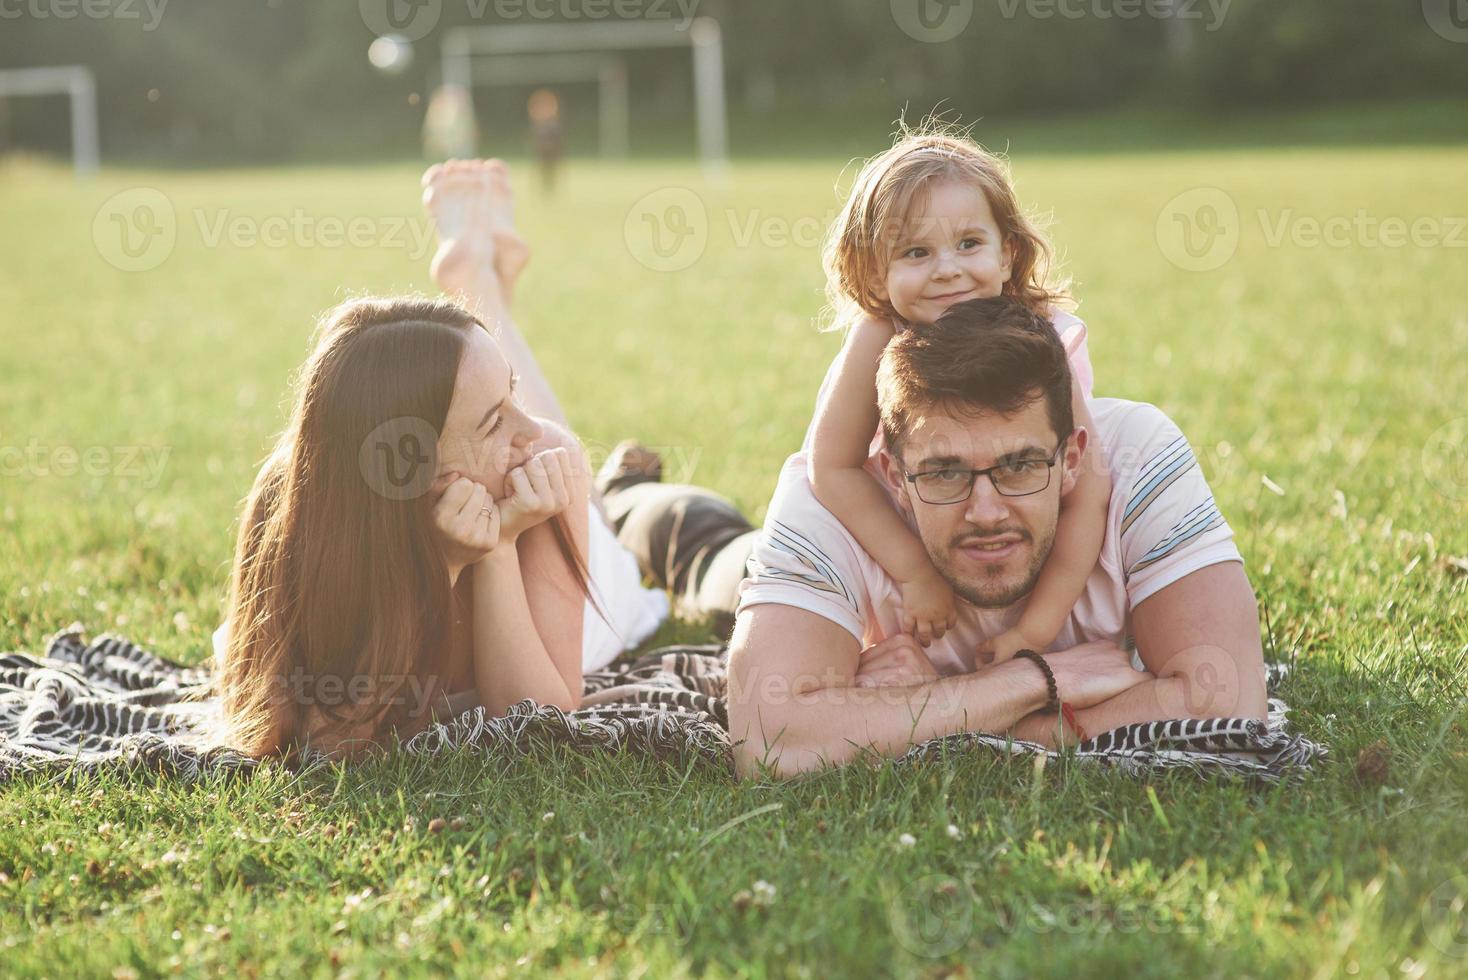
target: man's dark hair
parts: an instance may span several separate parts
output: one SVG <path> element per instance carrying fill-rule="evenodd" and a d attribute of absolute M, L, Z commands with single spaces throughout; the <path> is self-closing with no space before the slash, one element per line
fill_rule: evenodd
<path fill-rule="evenodd" d="M 1071 374 L 1065 349 L 1050 321 L 1009 297 L 975 299 L 954 305 L 933 324 L 904 329 L 888 346 L 881 359 L 877 379 L 878 406 L 887 449 L 900 458 L 901 445 L 917 416 L 939 406 L 1005 414 L 1021 410 L 1039 398 L 1045 399 L 1048 417 L 1057 437 L 1067 436 L 1074 429 Z"/>

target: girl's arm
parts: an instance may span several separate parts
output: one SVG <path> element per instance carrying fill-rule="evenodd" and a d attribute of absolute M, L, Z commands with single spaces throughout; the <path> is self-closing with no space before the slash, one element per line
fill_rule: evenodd
<path fill-rule="evenodd" d="M 879 424 L 875 385 L 880 355 L 895 333 L 890 323 L 868 316 L 854 325 L 838 358 L 835 381 L 824 401 L 818 406 L 808 463 L 808 474 L 815 497 L 840 520 L 862 546 L 902 587 L 904 631 L 915 631 L 924 646 L 953 626 L 956 619 L 952 590 L 934 568 L 922 544 L 896 512 L 882 486 L 865 470 L 871 439 Z"/>
<path fill-rule="evenodd" d="M 1078 382 L 1072 381 L 1073 412 L 1076 422 L 1087 429 L 1091 439 L 1080 463 L 1080 474 L 1072 492 L 1063 499 L 1054 545 L 1018 624 L 989 642 L 984 649 L 993 653 L 995 662 L 1000 662 L 1027 648 L 1042 652 L 1053 643 L 1083 592 L 1088 579 L 1095 568 L 1103 543 L 1111 490 L 1110 478 L 1100 460 L 1095 426 Z"/>

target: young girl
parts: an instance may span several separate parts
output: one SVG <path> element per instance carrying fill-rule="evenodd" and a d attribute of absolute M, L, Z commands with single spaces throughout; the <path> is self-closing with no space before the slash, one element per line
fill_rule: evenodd
<path fill-rule="evenodd" d="M 942 132 L 919 132 L 902 135 L 893 147 L 866 164 L 834 226 L 824 254 L 829 294 L 839 325 L 850 328 L 845 344 L 824 383 L 807 445 L 809 476 L 814 493 L 898 583 L 904 607 L 899 621 L 925 646 L 955 626 L 957 618 L 954 593 L 932 564 L 921 542 L 893 508 L 875 475 L 866 470 L 879 422 L 874 386 L 880 355 L 897 330 L 920 329 L 958 302 L 1007 295 L 1051 319 L 1068 350 L 1074 377 L 1073 398 L 1076 423 L 1095 433 L 1087 406 L 1092 380 L 1083 322 L 1061 308 L 1071 304 L 1066 288 L 1048 281 L 1051 246 L 1021 210 L 1004 163 L 966 138 Z M 1098 467 L 1086 465 L 1073 492 L 1064 498 L 1053 550 L 1017 626 L 989 641 L 982 653 L 999 662 L 1028 647 L 1043 652 L 1060 632 L 1099 556 L 1110 493 L 1109 481 Z"/>

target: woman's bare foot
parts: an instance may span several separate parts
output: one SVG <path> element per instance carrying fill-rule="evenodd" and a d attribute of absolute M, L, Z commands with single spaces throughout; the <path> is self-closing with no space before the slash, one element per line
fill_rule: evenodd
<path fill-rule="evenodd" d="M 489 211 L 495 251 L 495 267 L 507 307 L 511 300 L 516 283 L 530 257 L 530 248 L 515 228 L 514 215 L 514 199 L 507 165 L 501 160 L 493 159 L 485 162 L 489 194 Z"/>
<path fill-rule="evenodd" d="M 476 298 L 494 307 L 502 302 L 495 266 L 494 241 L 490 209 L 489 178 L 482 161 L 451 160 L 429 168 L 422 178 L 424 206 L 434 222 L 439 244 L 430 266 L 430 274 L 437 285 L 446 293 Z"/>
<path fill-rule="evenodd" d="M 507 308 L 512 290 L 529 256 L 529 249 L 513 227 L 513 199 L 506 165 L 498 160 L 454 160 L 429 168 L 423 178 L 423 203 L 434 222 L 440 244 L 429 269 L 436 284 L 446 292 L 473 296 L 492 310 L 502 304 Z"/>

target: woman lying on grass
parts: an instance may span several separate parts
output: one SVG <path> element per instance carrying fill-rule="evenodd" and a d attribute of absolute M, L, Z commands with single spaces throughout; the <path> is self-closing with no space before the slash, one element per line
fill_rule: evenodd
<path fill-rule="evenodd" d="M 536 361 L 505 312 L 508 295 L 528 253 L 513 229 L 508 176 L 501 162 L 450 162 L 425 174 L 425 199 L 441 238 L 432 270 L 436 282 L 480 314 L 445 300 L 391 299 L 351 301 L 328 313 L 302 374 L 290 422 L 258 475 L 246 504 L 234 559 L 229 619 L 215 637 L 218 683 L 228 745 L 254 756 L 289 753 L 297 741 L 333 755 L 350 755 L 479 704 L 498 715 L 523 698 L 569 710 L 581 703 L 583 669 L 598 669 L 651 634 L 668 611 L 665 594 L 643 589 L 635 559 L 619 547 L 598 506 L 586 459 Z"/>

